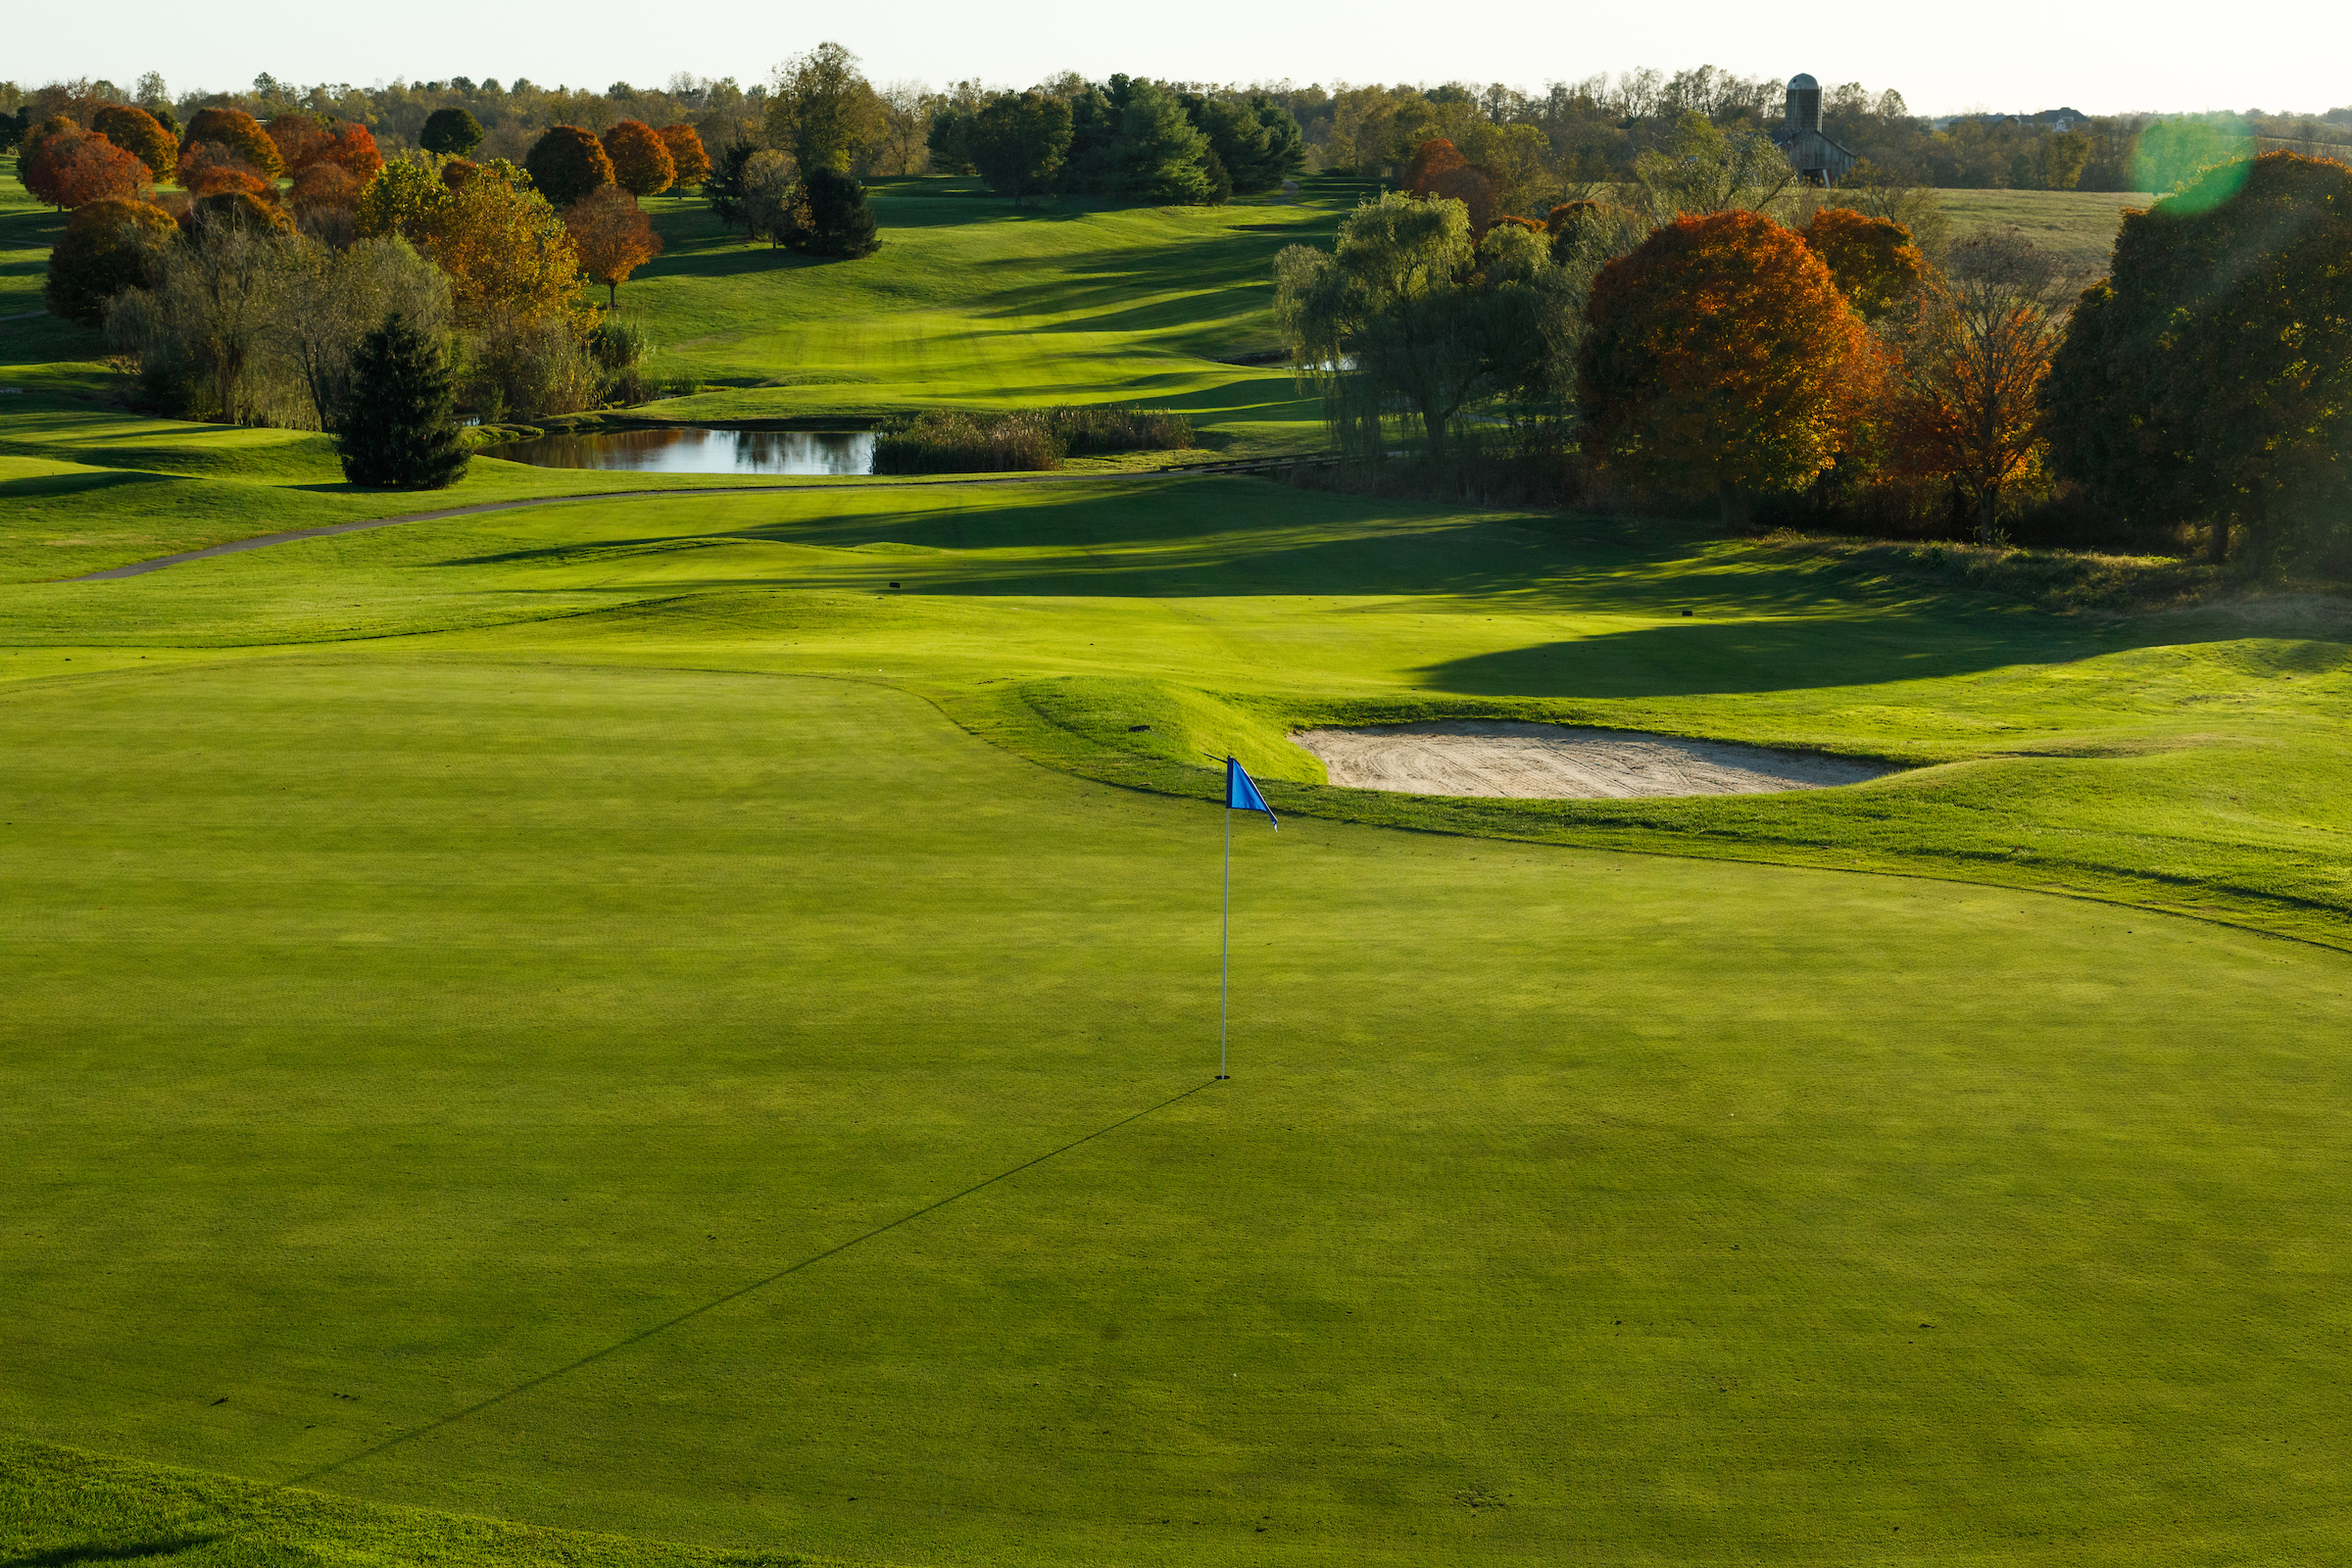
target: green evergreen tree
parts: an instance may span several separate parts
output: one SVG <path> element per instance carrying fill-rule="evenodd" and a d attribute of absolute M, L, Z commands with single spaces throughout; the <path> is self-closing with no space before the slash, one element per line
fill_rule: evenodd
<path fill-rule="evenodd" d="M 349 411 L 337 435 L 344 470 L 351 483 L 373 488 L 433 489 L 452 484 L 465 470 L 470 458 L 461 442 L 453 409 L 450 372 L 440 348 L 427 335 L 410 326 L 398 312 L 365 337 L 353 359 Z"/>
<path fill-rule="evenodd" d="M 1200 204 L 1210 199 L 1211 183 L 1205 168 L 1210 140 L 1193 123 L 1177 94 L 1156 82 L 1136 82 L 1122 111 L 1119 161 L 1124 191 L 1159 205 Z"/>
<path fill-rule="evenodd" d="M 845 259 L 862 258 L 878 248 L 877 227 L 862 184 L 852 174 L 819 167 L 809 171 L 794 193 L 792 225 L 784 238 L 789 247 L 805 254 Z"/>
<path fill-rule="evenodd" d="M 739 138 L 723 149 L 701 187 L 702 194 L 722 225 L 731 229 L 745 222 L 747 214 L 743 179 L 746 167 L 760 149 L 751 140 Z"/>

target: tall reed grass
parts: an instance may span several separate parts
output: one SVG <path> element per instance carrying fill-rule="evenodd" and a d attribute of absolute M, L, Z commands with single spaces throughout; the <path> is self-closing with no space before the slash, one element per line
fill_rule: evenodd
<path fill-rule="evenodd" d="M 947 472 L 1047 471 L 1058 468 L 1065 457 L 1144 450 L 1188 450 L 1196 444 L 1189 418 L 1179 414 L 1102 407 L 1064 408 L 991 416 L 942 411 L 920 415 L 903 429 L 880 431 L 875 440 L 872 471 L 877 474 Z"/>

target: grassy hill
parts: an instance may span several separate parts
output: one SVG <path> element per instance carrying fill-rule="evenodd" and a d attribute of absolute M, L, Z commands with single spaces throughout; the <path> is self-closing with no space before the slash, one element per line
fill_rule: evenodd
<path fill-rule="evenodd" d="M 651 204 L 667 249 L 621 292 L 660 349 L 654 373 L 708 388 L 646 412 L 679 419 L 738 419 L 899 413 L 916 409 L 1125 401 L 1185 410 L 1220 444 L 1241 440 L 1250 451 L 1311 448 L 1321 444 L 1320 405 L 1300 398 L 1288 372 L 1219 363 L 1280 349 L 1270 318 L 1272 256 L 1286 244 L 1328 241 L 1356 187 L 1340 181 L 1311 181 L 1307 199 L 1218 208 L 1108 209 L 1073 202 L 1021 210 L 970 180 L 920 179 L 878 182 L 872 201 L 886 243 L 873 258 L 856 263 L 808 261 L 722 230 L 696 198 L 658 198 Z"/>
<path fill-rule="evenodd" d="M 1333 497 L 1252 480 L 1157 477 L 598 496 L 616 479 L 483 462 L 446 504 L 568 500 L 293 543 L 96 584 L 68 575 L 224 537 L 416 509 L 342 486 L 318 437 L 143 421 L 88 401 L 90 341 L 51 322 L 1 322 L 0 476 L 0 1058 L 11 1156 L 0 1164 L 0 1560 L 221 1563 L 1174 1563 L 2335 1562 L 2352 1537 L 2351 1426 L 2332 1383 L 2347 1326 L 2352 813 L 2337 783 L 2352 726 L 2352 650 L 2333 603 L 2039 609 L 2037 584 L 2144 566 L 1702 538 L 1666 525 Z M 1253 330 L 1243 238 L 1181 214 L 940 220 L 939 282 L 761 262 L 698 327 L 685 243 L 643 305 L 737 381 L 898 362 L 875 398 L 1050 399 L 1056 332 L 1140 331 L 1068 371 L 1108 395 L 1174 375 L 1254 423 L 1209 352 Z M 1875 784 L 1799 795 L 1638 802 L 1438 802 L 1330 788 L 1293 725 L 1440 713 L 1524 715 L 1831 750 L 1908 765 Z M 1286 817 L 1234 825 L 1233 1079 L 1215 1082 L 1221 832 L 1205 752 L 1232 748 Z M 808 382 L 702 394 L 786 412 L 824 390 Z M 1160 253 L 1183 244 L 1230 264 L 1189 293 Z M 825 348 L 849 284 L 872 277 L 871 318 Z M 0 216 L 17 256 L 44 219 Z"/>

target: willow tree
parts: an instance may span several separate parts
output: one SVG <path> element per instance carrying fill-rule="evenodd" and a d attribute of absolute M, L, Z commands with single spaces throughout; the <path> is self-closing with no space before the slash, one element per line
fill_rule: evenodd
<path fill-rule="evenodd" d="M 1541 387 L 1564 288 L 1542 238 L 1517 225 L 1498 225 L 1483 246 L 1474 245 L 1468 213 L 1460 202 L 1393 193 L 1359 207 L 1343 224 L 1333 251 L 1292 246 L 1276 257 L 1276 317 L 1297 372 L 1320 386 L 1337 445 L 1351 457 L 1377 457 L 1383 448 L 1385 416 L 1399 411 L 1419 425 L 1426 454 L 1441 462 L 1450 455 L 1456 422 L 1470 406 L 1484 398 Z"/>

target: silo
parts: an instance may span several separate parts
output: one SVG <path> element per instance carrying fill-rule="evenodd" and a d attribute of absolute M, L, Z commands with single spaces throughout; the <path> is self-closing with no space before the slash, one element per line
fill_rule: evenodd
<path fill-rule="evenodd" d="M 1811 131 L 1818 132 L 1822 129 L 1821 91 L 1818 83 L 1810 74 L 1801 74 L 1788 80 L 1787 92 L 1787 129 L 1790 132 Z"/>

